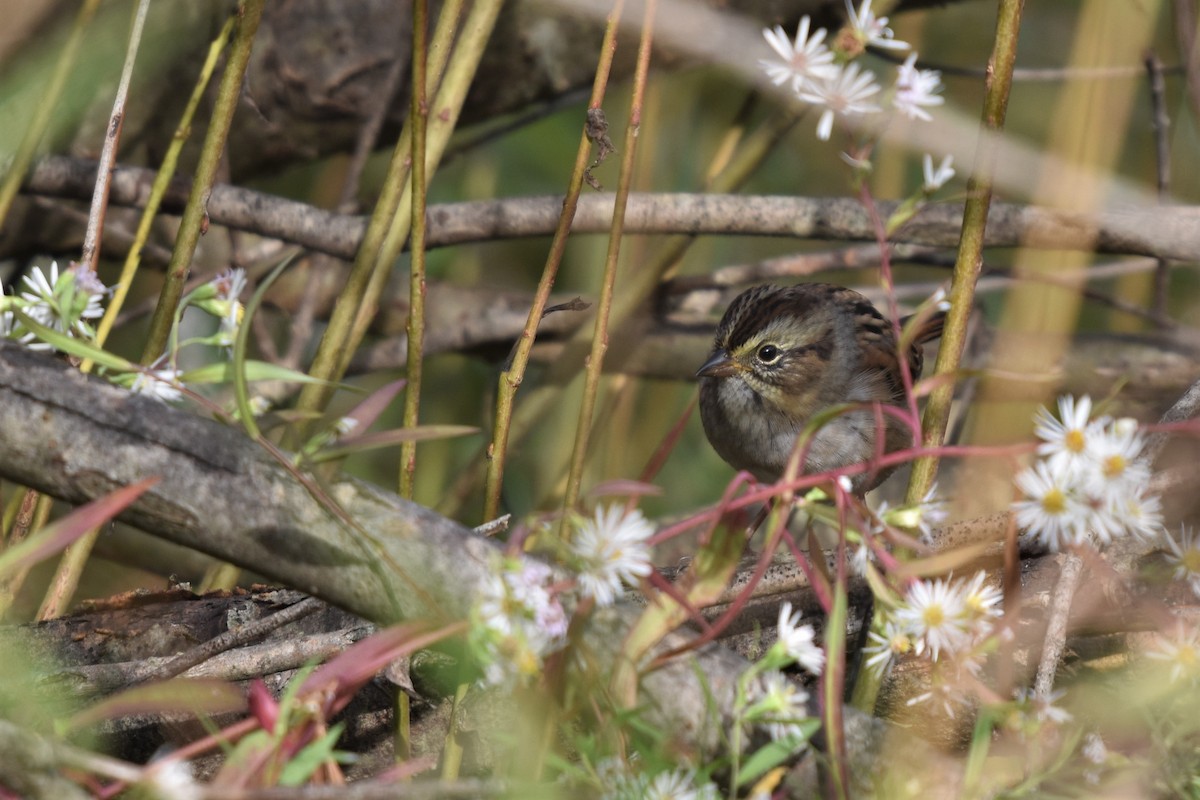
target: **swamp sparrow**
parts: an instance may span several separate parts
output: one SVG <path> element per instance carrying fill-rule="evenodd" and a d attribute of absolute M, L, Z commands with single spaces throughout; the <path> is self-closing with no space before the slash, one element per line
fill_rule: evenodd
<path fill-rule="evenodd" d="M 838 404 L 906 404 L 900 364 L 893 327 L 861 293 L 831 284 L 804 284 L 791 287 L 761 286 L 746 290 L 733 301 L 717 327 L 713 352 L 699 370 L 701 419 L 707 436 L 717 453 L 736 469 L 749 471 L 762 481 L 776 481 L 782 474 L 800 433 L 817 413 Z M 811 438 L 803 472 L 815 473 L 866 461 L 876 454 L 877 410 L 863 407 L 838 415 L 821 426 Z M 940 337 L 945 313 L 938 311 L 922 322 L 905 357 L 914 380 L 919 377 L 923 363 L 922 344 Z M 885 436 L 882 451 L 888 453 L 912 445 L 912 435 L 908 427 L 888 414 L 882 415 Z M 852 491 L 860 496 L 881 483 L 893 469 L 889 468 L 851 476 Z"/>

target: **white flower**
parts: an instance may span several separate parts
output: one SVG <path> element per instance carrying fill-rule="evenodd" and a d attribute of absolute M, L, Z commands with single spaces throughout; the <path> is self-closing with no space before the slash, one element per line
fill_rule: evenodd
<path fill-rule="evenodd" d="M 877 18 L 871 8 L 872 0 L 863 0 L 860 9 L 856 12 L 850 0 L 845 0 L 849 18 L 849 24 L 855 36 L 865 45 L 871 45 L 885 49 L 906 50 L 910 47 L 909 43 L 894 39 L 894 33 L 887 25 L 888 17 Z"/>
<path fill-rule="evenodd" d="M 825 662 L 825 655 L 822 649 L 815 644 L 815 631 L 811 625 L 800 625 L 801 612 L 792 613 L 792 603 L 784 602 L 780 609 L 778 623 L 778 641 L 790 657 L 811 673 L 820 676 Z"/>
<path fill-rule="evenodd" d="M 1003 594 L 999 587 L 993 586 L 986 583 L 986 573 L 981 570 L 976 572 L 973 578 L 961 587 L 961 593 L 963 600 L 963 611 L 964 619 L 971 623 L 982 620 L 989 621 L 998 618 L 1003 615 Z"/>
<path fill-rule="evenodd" d="M 1171 665 L 1170 679 L 1173 683 L 1185 678 L 1194 683 L 1200 671 L 1200 640 L 1196 630 L 1186 628 L 1180 623 L 1176 628 L 1172 636 L 1168 637 L 1161 634 L 1156 634 L 1151 647 L 1146 654 L 1150 658 L 1167 662 Z"/>
<path fill-rule="evenodd" d="M 493 686 L 506 686 L 539 674 L 544 656 L 562 646 L 568 629 L 568 618 L 558 598 L 549 590 L 555 576 L 547 566 L 532 560 L 507 560 L 483 585 L 479 601 L 473 611 L 472 639 L 485 664 L 485 680 Z"/>
<path fill-rule="evenodd" d="M 933 167 L 933 160 L 931 154 L 925 154 L 923 161 L 924 182 L 923 191 L 928 194 L 936 192 L 955 176 L 955 171 L 952 166 L 953 159 L 952 155 L 946 155 L 942 160 L 935 171 Z"/>
<path fill-rule="evenodd" d="M 63 333 L 86 339 L 93 338 L 93 332 L 86 320 L 100 318 L 103 314 L 102 299 L 105 288 L 91 270 L 83 268 L 65 270 L 60 274 L 57 262 L 52 262 L 48 275 L 39 267 L 35 267 L 22 279 L 23 288 L 18 297 L 24 306 L 23 310 L 38 323 Z M 47 343 L 33 340 L 32 334 L 26 333 L 20 338 L 35 350 L 48 350 L 54 349 Z"/>
<path fill-rule="evenodd" d="M 1105 427 L 1099 436 L 1090 437 L 1087 455 L 1092 467 L 1086 472 L 1087 487 L 1090 492 L 1103 496 L 1112 491 L 1121 491 L 1127 488 L 1138 488 L 1148 484 L 1151 475 L 1149 466 L 1140 458 L 1144 445 L 1144 440 L 1137 428 L 1113 423 Z"/>
<path fill-rule="evenodd" d="M 237 301 L 247 285 L 245 270 L 241 268 L 231 268 L 224 271 L 211 281 L 216 293 L 217 299 L 223 301 Z"/>
<path fill-rule="evenodd" d="M 1083 744 L 1081 748 L 1081 753 L 1087 760 L 1096 765 L 1100 765 L 1104 764 L 1108 757 L 1108 753 L 1107 748 L 1101 736 L 1095 732 L 1090 732 L 1085 736 Z"/>
<path fill-rule="evenodd" d="M 924 108 L 942 105 L 945 99 L 937 93 L 941 90 L 940 72 L 935 70 L 920 70 L 915 67 L 917 55 L 913 52 L 898 69 L 898 74 L 892 103 L 894 108 L 902 114 L 912 119 L 931 121 L 932 117 Z"/>
<path fill-rule="evenodd" d="M 136 394 L 142 394 L 164 402 L 173 402 L 182 398 L 179 379 L 183 372 L 170 368 L 150 369 L 138 373 L 130 387 L 130 391 Z"/>
<path fill-rule="evenodd" d="M 834 57 L 825 44 L 826 30 L 820 27 L 809 37 L 811 19 L 807 15 L 801 18 L 794 41 L 790 41 L 782 26 L 763 30 L 764 37 L 783 63 L 762 59 L 758 62 L 776 86 L 790 81 L 792 90 L 797 92 L 814 79 L 831 76 L 837 69 L 832 63 Z"/>
<path fill-rule="evenodd" d="M 912 634 L 917 640 L 915 651 L 920 655 L 926 648 L 930 651 L 933 660 L 937 661 L 942 650 L 956 651 L 968 643 L 968 638 L 964 629 L 964 600 L 961 592 L 957 590 L 945 579 L 915 581 L 909 588 L 903 604 L 894 611 L 894 618 L 900 626 Z"/>
<path fill-rule="evenodd" d="M 1169 551 L 1166 559 L 1174 566 L 1173 577 L 1178 580 L 1187 580 L 1193 593 L 1200 597 L 1200 543 L 1192 529 L 1183 526 L 1179 540 L 1167 535 L 1162 536 Z"/>
<path fill-rule="evenodd" d="M 352 417 L 346 416 L 338 419 L 334 426 L 335 431 L 339 437 L 344 437 L 354 432 L 359 425 L 359 420 Z"/>
<path fill-rule="evenodd" d="M 685 769 L 678 769 L 660 772 L 649 782 L 642 797 L 646 800 L 717 800 L 719 796 L 716 786 L 711 783 L 706 783 L 699 787 L 696 786 L 696 776 L 694 771 Z"/>
<path fill-rule="evenodd" d="M 880 107 L 869 100 L 881 91 L 872 72 L 860 70 L 858 63 L 852 63 L 839 69 L 834 75 L 812 82 L 799 92 L 800 99 L 806 102 L 825 107 L 818 124 L 818 136 L 822 141 L 830 138 L 835 117 L 878 112 Z"/>
<path fill-rule="evenodd" d="M 863 650 L 868 655 L 866 663 L 879 677 L 888 672 L 898 657 L 907 655 L 915 651 L 916 643 L 913 637 L 893 620 L 887 620 L 882 631 L 869 631 L 869 643 Z"/>
<path fill-rule="evenodd" d="M 879 520 L 885 524 L 905 529 L 918 531 L 923 541 L 930 541 L 935 527 L 944 523 L 948 516 L 945 501 L 937 497 L 937 486 L 935 482 L 920 502 L 914 505 L 889 509 L 885 501 L 881 503 L 876 513 Z"/>
<path fill-rule="evenodd" d="M 594 519 L 583 520 L 569 545 L 579 564 L 578 584 L 583 595 L 594 598 L 598 605 L 605 606 L 614 602 L 624 582 L 634 583 L 651 572 L 651 549 L 646 541 L 654 534 L 654 527 L 637 509 L 625 515 L 622 505 L 612 504 L 607 510 L 597 507 Z"/>
<path fill-rule="evenodd" d="M 155 800 L 198 800 L 206 796 L 203 787 L 195 781 L 190 763 L 176 759 L 148 766 L 138 786 L 146 795 Z"/>
<path fill-rule="evenodd" d="M 1080 496 L 1076 468 L 1064 460 L 1039 461 L 1035 466 L 1024 470 L 1016 476 L 1016 484 L 1028 499 L 1016 502 L 1013 506 L 1019 526 L 1024 529 L 1026 536 L 1033 537 L 1051 552 L 1058 552 L 1070 545 L 1081 543 L 1086 540 L 1089 522 L 1092 518 L 1092 510 Z"/>
<path fill-rule="evenodd" d="M 1071 713 L 1054 704 L 1066 694 L 1065 690 L 1052 691 L 1049 695 L 1043 695 L 1030 688 L 1020 688 L 1014 691 L 1014 696 L 1017 702 L 1018 709 L 1039 723 L 1050 722 L 1056 724 L 1062 724 L 1068 722 L 1072 719 Z"/>
<path fill-rule="evenodd" d="M 771 671 L 762 675 L 753 697 L 753 703 L 747 715 L 749 721 L 763 726 L 775 742 L 795 740 L 796 750 L 802 749 L 807 743 L 804 739 L 804 730 L 800 723 L 808 718 L 808 693 L 777 671 Z"/>
<path fill-rule="evenodd" d="M 1035 434 L 1044 441 L 1037 449 L 1039 455 L 1050 457 L 1060 457 L 1072 462 L 1084 457 L 1091 443 L 1102 435 L 1103 428 L 1109 421 L 1109 417 L 1101 417 L 1095 420 L 1090 420 L 1092 405 L 1090 397 L 1084 395 L 1077 402 L 1073 396 L 1065 395 L 1058 399 L 1059 419 L 1054 418 L 1045 408 L 1040 408 L 1035 418 Z"/>

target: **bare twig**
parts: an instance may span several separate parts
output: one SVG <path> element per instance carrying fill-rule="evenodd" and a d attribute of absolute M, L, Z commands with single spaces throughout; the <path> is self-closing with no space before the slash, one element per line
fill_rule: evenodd
<path fill-rule="evenodd" d="M 227 631 L 187 651 L 143 671 L 134 671 L 128 682 L 133 683 L 169 679 L 221 653 L 253 641 L 283 626 L 315 612 L 321 608 L 321 603 L 310 596 L 266 617 Z"/>
<path fill-rule="evenodd" d="M 867 217 L 853 198 L 768 197 L 740 195 L 631 193 L 626 216 L 627 234 L 660 234 L 781 236 L 838 241 L 873 241 Z M 1069 213 L 1033 206 L 992 203 L 988 217 L 984 247 L 1086 248 L 1097 252 L 1192 260 L 1200 249 L 1200 207 L 1173 206 L 1094 213 Z M 209 221 L 297 244 L 341 258 L 353 258 L 364 232 L 364 219 L 321 210 L 309 205 L 238 187 L 215 186 L 208 202 Z M 563 197 L 558 195 L 430 205 L 428 247 L 552 235 L 562 208 Z M 56 156 L 39 161 L 24 184 L 28 193 L 75 198 L 87 197 L 94 181 L 95 162 Z M 962 226 L 962 204 L 930 204 L 892 238 L 894 243 L 957 248 Z M 120 166 L 114 174 L 109 204 L 141 206 L 153 176 L 152 170 Z M 605 232 L 611 222 L 613 195 L 603 194 L 581 197 L 572 230 L 576 234 Z M 188 183 L 173 183 L 164 201 L 163 211 L 178 213 L 187 197 Z M 895 203 L 879 202 L 880 215 L 887 217 L 895 211 Z"/>
<path fill-rule="evenodd" d="M 99 254 L 99 245 L 107 204 L 112 170 L 115 166 L 117 149 L 125 116 L 125 107 L 134 65 L 136 60 L 149 7 L 149 0 L 140 0 L 136 8 L 124 62 L 114 100 L 112 111 L 104 137 L 95 187 L 90 208 L 87 228 L 82 249 L 81 262 L 88 269 L 95 271 Z"/>

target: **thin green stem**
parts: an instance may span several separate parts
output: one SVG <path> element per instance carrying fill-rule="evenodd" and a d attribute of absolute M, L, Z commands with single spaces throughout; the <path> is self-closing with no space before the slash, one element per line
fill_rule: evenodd
<path fill-rule="evenodd" d="M 173 324 L 197 244 L 206 220 L 206 208 L 239 98 L 254 39 L 261 19 L 265 0 L 242 0 L 239 6 L 237 29 L 222 78 L 208 131 L 202 149 L 191 192 L 182 217 L 176 243 L 150 327 L 148 338 L 141 359 L 143 364 L 151 364 L 164 352 L 170 337 Z"/>
<path fill-rule="evenodd" d="M 994 49 L 990 59 L 982 121 L 984 132 L 967 190 L 962 236 L 953 275 L 947 316 L 935 367 L 935 376 L 952 376 L 957 373 L 966 341 L 967 325 L 972 308 L 976 282 L 980 273 L 987 217 L 990 206 L 995 165 L 995 150 L 990 137 L 1003 129 L 1011 87 L 1024 0 L 1000 0 Z M 927 403 L 922 421 L 923 435 L 922 445 L 927 449 L 939 447 L 945 436 L 954 389 L 954 380 L 946 380 L 937 384 Z M 908 503 L 919 503 L 932 487 L 938 466 L 938 457 L 930 455 L 914 461 L 907 494 Z"/>
<path fill-rule="evenodd" d="M 591 144 L 586 128 L 581 138 L 559 221 L 525 326 L 515 348 L 510 362 L 501 373 L 498 384 L 493 438 L 487 449 L 487 466 L 483 520 L 488 521 L 498 516 L 508 441 L 513 421 L 513 406 L 516 393 L 523 380 L 540 321 L 544 313 L 563 255 L 578 203 L 578 199 L 591 156 Z M 606 22 L 606 29 L 588 108 L 597 110 L 601 108 L 615 52 L 617 29 L 625 0 L 616 0 Z"/>
<path fill-rule="evenodd" d="M 41 95 L 32 119 L 13 157 L 12 163 L 0 184 L 0 226 L 5 221 L 42 138 L 49 126 L 67 81 L 75 66 L 84 36 L 99 5 L 99 0 L 86 0 L 81 6 L 66 42 L 61 51 L 50 81 Z"/>
<path fill-rule="evenodd" d="M 429 115 L 432 122 L 427 133 L 426 158 L 427 180 L 433 176 L 433 169 L 440 161 L 454 131 L 465 100 L 504 0 L 487 0 L 473 5 L 456 40 L 453 59 L 445 66 L 445 76 L 440 85 L 433 106 L 436 112 Z M 410 183 L 406 180 L 401 194 L 400 203 L 379 253 L 362 303 L 356 308 L 351 329 L 351 346 L 341 350 L 335 379 L 340 380 L 348 368 L 358 345 L 365 335 L 377 312 L 380 298 L 396 261 L 401 254 L 410 232 L 412 194 Z M 429 66 L 431 73 L 436 61 Z M 411 132 L 411 124 L 406 124 L 407 129 Z"/>
<path fill-rule="evenodd" d="M 427 102 L 426 87 L 427 36 L 428 14 L 427 0 L 413 0 L 413 53 L 410 118 L 413 133 L 411 153 L 412 173 L 411 254 L 407 356 L 407 378 L 403 425 L 409 429 L 418 425 L 423 356 L 426 273 L 426 139 L 429 107 Z M 416 441 L 402 444 L 400 455 L 399 495 L 412 499 L 416 460 Z"/>
<path fill-rule="evenodd" d="M 407 236 L 411 219 L 411 192 L 412 118 L 405 123 L 393 152 L 381 193 L 357 254 L 345 287 L 335 306 L 309 372 L 314 377 L 331 382 L 340 379 L 377 309 L 379 297 Z M 448 138 L 484 45 L 494 23 L 494 2 L 474 6 L 453 51 L 453 64 L 448 68 L 464 0 L 455 0 L 444 5 L 430 45 L 426 69 L 426 93 L 436 90 L 435 106 L 446 111 L 431 129 L 433 140 L 427 138 L 426 169 L 440 158 L 444 146 L 436 143 L 443 137 Z M 320 412 L 334 391 L 333 385 L 311 384 L 302 388 L 297 404 L 300 411 Z"/>
<path fill-rule="evenodd" d="M 564 513 L 574 508 L 578 500 L 594 410 L 608 344 L 608 327 L 614 292 L 627 204 L 634 168 L 653 38 L 653 28 L 657 2 L 650 0 L 645 7 L 630 108 L 614 205 L 614 212 L 589 357 L 586 363 L 585 383 L 564 500 Z M 559 536 L 563 537 L 568 514 L 563 513 Z"/>

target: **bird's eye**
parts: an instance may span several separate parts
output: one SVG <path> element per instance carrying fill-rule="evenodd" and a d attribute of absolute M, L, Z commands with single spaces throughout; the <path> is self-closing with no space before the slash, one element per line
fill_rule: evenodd
<path fill-rule="evenodd" d="M 772 344 L 764 344 L 758 350 L 756 355 L 759 361 L 765 364 L 771 364 L 778 360 L 781 354 L 779 348 Z"/>

